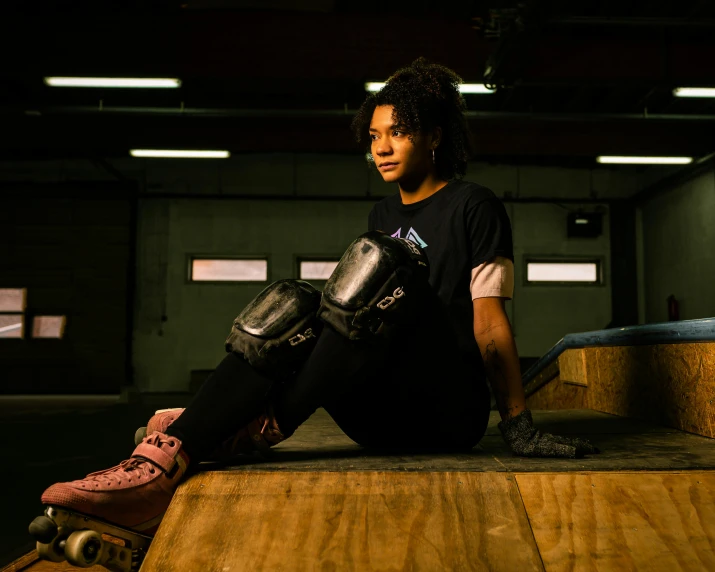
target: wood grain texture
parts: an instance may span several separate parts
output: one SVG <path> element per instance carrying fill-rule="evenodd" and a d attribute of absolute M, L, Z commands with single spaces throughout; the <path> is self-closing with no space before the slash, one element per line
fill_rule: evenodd
<path fill-rule="evenodd" d="M 142 567 L 142 572 L 201 570 L 413 570 L 543 570 L 513 477 L 505 473 L 407 473 L 379 472 L 328 472 L 212 472 L 193 476 L 178 489 Z"/>
<path fill-rule="evenodd" d="M 575 385 L 587 387 L 588 383 L 586 365 L 586 355 L 584 347 L 577 349 L 570 349 L 563 352 L 558 358 L 560 377 L 562 382 Z"/>
<path fill-rule="evenodd" d="M 26 570 L 34 563 L 38 562 L 38 556 L 36 551 L 32 551 L 18 558 L 6 566 L 2 568 L 1 572 L 18 572 Z"/>
<path fill-rule="evenodd" d="M 712 402 L 715 391 L 715 343 L 686 343 L 606 348 L 587 348 L 587 362 L 598 378 L 589 387 L 589 407 L 596 410 L 634 418 L 652 421 L 715 439 L 715 407 Z"/>
<path fill-rule="evenodd" d="M 544 385 L 525 400 L 528 408 L 536 410 L 543 409 L 548 410 L 571 409 L 589 409 L 589 391 L 587 387 L 562 382 L 560 374 Z"/>
<path fill-rule="evenodd" d="M 715 571 L 715 473 L 709 472 L 660 473 L 577 473 L 519 474 L 515 476 L 545 568 L 549 572 L 580 570 L 609 571 L 642 570 L 651 572 L 698 571 Z"/>
<path fill-rule="evenodd" d="M 560 374 L 527 397 L 527 406 L 534 409 L 562 409 L 585 408 L 635 419 L 650 421 L 715 439 L 715 408 L 713 404 L 715 393 L 715 342 L 609 347 L 592 347 L 564 352 L 559 359 Z M 582 366 L 578 362 L 578 352 L 582 353 Z"/>
<path fill-rule="evenodd" d="M 32 551 L 16 560 L 0 570 L 0 572 L 75 572 L 80 569 L 71 565 L 67 562 L 57 563 L 39 560 L 36 551 Z M 107 572 L 106 568 L 99 566 L 92 566 L 92 567 L 81 569 L 90 572 Z"/>
<path fill-rule="evenodd" d="M 534 378 L 524 386 L 525 395 L 528 397 L 539 390 L 543 386 L 547 384 L 559 374 L 559 361 L 557 359 L 545 366 L 543 370 L 534 376 Z"/>

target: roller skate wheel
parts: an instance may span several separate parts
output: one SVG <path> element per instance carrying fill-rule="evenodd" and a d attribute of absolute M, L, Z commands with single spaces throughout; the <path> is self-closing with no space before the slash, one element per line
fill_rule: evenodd
<path fill-rule="evenodd" d="M 74 566 L 86 568 L 90 567 L 98 563 L 101 558 L 102 552 L 103 542 L 100 534 L 93 530 L 84 530 L 74 532 L 68 537 L 65 547 L 65 555 L 68 562 Z"/>
<path fill-rule="evenodd" d="M 141 444 L 144 438 L 146 437 L 147 427 L 140 427 L 135 433 L 134 441 L 137 446 Z"/>
<path fill-rule="evenodd" d="M 59 540 L 56 538 L 49 543 L 42 543 L 38 541 L 36 544 L 36 548 L 38 555 L 41 560 L 45 560 L 53 562 L 62 562 L 66 560 L 64 550 L 58 546 Z"/>
<path fill-rule="evenodd" d="M 43 515 L 35 518 L 29 526 L 29 532 L 35 539 L 41 543 L 48 544 L 57 536 L 58 528 L 54 521 Z"/>

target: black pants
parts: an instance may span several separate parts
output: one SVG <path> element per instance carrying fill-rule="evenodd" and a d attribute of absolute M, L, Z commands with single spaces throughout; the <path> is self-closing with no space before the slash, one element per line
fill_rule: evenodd
<path fill-rule="evenodd" d="M 192 460 L 200 459 L 211 452 L 216 445 L 255 418 L 268 399 L 273 404 L 278 424 L 284 434 L 289 435 L 319 407 L 323 406 L 348 437 L 362 446 L 451 451 L 472 449 L 486 432 L 490 407 L 489 391 L 478 363 L 459 351 L 455 335 L 435 295 L 430 291 L 419 315 L 414 317 L 413 323 L 399 327 L 390 338 L 376 341 L 350 341 L 326 324 L 312 352 L 301 368 L 288 380 L 277 384 L 255 370 L 240 354 L 229 354 L 205 383 L 185 411 L 166 432 L 179 437 Z"/>
<path fill-rule="evenodd" d="M 485 433 L 489 417 L 490 396 L 484 379 L 466 357 L 461 356 L 447 335 L 425 326 L 405 333 L 398 337 L 383 356 L 384 361 L 376 360 L 347 383 L 345 392 L 321 404 L 345 434 L 358 444 L 368 447 L 381 447 L 450 450 L 472 449 Z"/>

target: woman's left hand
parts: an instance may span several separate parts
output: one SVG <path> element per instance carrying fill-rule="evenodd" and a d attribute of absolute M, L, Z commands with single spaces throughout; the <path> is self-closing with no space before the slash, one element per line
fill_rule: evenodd
<path fill-rule="evenodd" d="M 563 437 L 541 432 L 534 427 L 530 409 L 525 409 L 518 415 L 505 421 L 501 421 L 498 426 L 506 442 L 515 455 L 527 457 L 542 457 L 581 458 L 587 454 L 601 453 L 599 449 L 585 439 Z"/>

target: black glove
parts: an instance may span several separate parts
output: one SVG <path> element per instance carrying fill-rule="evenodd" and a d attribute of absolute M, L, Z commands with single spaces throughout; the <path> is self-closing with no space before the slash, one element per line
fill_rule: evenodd
<path fill-rule="evenodd" d="M 600 453 L 600 450 L 584 439 L 563 437 L 541 432 L 533 427 L 532 415 L 530 409 L 526 409 L 518 415 L 506 421 L 501 421 L 498 425 L 504 439 L 514 454 L 526 457 L 544 457 L 581 458 L 586 454 Z"/>

